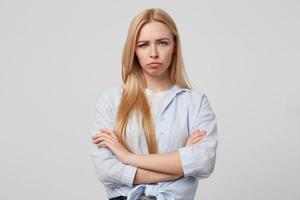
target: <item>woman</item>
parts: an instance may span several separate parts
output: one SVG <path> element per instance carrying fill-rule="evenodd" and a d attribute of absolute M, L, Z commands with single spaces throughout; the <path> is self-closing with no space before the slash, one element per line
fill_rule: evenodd
<path fill-rule="evenodd" d="M 103 92 L 96 106 L 96 119 L 91 142 L 91 154 L 93 163 L 99 179 L 105 187 L 109 199 L 126 199 L 130 200 L 143 199 L 153 199 L 166 200 L 175 199 L 190 200 L 194 199 L 199 179 L 207 178 L 213 171 L 215 166 L 217 143 L 217 131 L 216 118 L 204 93 L 193 90 L 187 82 L 182 57 L 179 35 L 175 24 L 171 17 L 164 11 L 160 9 L 146 9 L 134 18 L 130 26 L 123 52 L 122 73 L 123 85 L 112 87 Z"/>

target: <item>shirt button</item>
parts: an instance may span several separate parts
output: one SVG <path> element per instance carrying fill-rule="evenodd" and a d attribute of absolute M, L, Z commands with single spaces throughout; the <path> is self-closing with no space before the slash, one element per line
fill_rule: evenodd
<path fill-rule="evenodd" d="M 161 117 L 162 122 L 164 119 L 164 117 Z"/>
<path fill-rule="evenodd" d="M 162 135 L 165 133 L 161 132 L 159 133 Z"/>

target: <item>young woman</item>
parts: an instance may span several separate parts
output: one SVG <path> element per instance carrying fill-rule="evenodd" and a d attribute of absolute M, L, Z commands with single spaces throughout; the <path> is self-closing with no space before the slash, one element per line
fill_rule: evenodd
<path fill-rule="evenodd" d="M 134 18 L 130 26 L 127 39 L 123 50 L 122 73 L 123 84 L 111 87 L 103 92 L 96 106 L 96 118 L 90 148 L 92 160 L 99 179 L 104 185 L 109 199 L 118 199 L 137 200 L 150 199 L 169 200 L 173 199 L 188 200 L 194 199 L 199 179 L 207 178 L 213 172 L 216 158 L 217 140 L 217 129 L 216 118 L 211 108 L 207 97 L 204 93 L 192 89 L 187 80 L 182 57 L 179 35 L 175 23 L 167 13 L 161 9 L 148 9 L 143 11 Z"/>

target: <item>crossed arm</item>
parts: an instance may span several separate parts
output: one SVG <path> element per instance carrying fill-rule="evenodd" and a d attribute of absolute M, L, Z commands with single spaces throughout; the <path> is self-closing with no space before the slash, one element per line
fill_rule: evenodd
<path fill-rule="evenodd" d="M 145 169 L 141 168 L 138 167 L 136 173 L 135 178 L 134 176 L 133 184 L 144 184 L 157 183 L 157 182 L 173 180 L 179 178 L 180 176 L 170 174 L 166 173 L 158 172 Z"/>
<path fill-rule="evenodd" d="M 167 181 L 176 179 L 182 176 L 183 176 L 183 171 L 180 160 L 178 152 L 174 152 L 170 153 L 158 154 L 153 154 L 138 156 L 140 155 L 133 155 L 132 161 L 128 164 L 138 167 L 137 172 L 134 179 L 134 184 L 148 183 L 156 183 L 162 181 Z"/>
<path fill-rule="evenodd" d="M 174 180 L 184 175 L 183 169 L 178 151 L 173 152 L 156 154 L 140 155 L 136 155 L 129 152 L 120 144 L 116 136 L 113 131 L 106 129 L 101 129 L 102 133 L 98 134 L 93 137 L 93 143 L 97 144 L 100 147 L 104 146 L 109 148 L 118 158 L 122 163 L 137 167 L 137 171 L 133 183 L 135 184 L 150 183 L 154 183 L 162 181 Z M 186 146 L 194 144 L 200 141 L 204 136 L 206 132 L 196 131 L 187 139 Z"/>

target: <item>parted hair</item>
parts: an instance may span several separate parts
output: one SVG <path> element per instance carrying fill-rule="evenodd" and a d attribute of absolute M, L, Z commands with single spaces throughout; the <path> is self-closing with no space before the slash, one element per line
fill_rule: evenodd
<path fill-rule="evenodd" d="M 132 152 L 132 151 L 126 141 L 126 128 L 128 121 L 135 111 L 141 116 L 141 126 L 143 127 L 148 147 L 149 154 L 158 153 L 158 149 L 155 134 L 155 129 L 152 117 L 150 104 L 146 94 L 145 95 L 146 81 L 143 72 L 136 55 L 135 54 L 136 45 L 138 36 L 141 29 L 147 23 L 155 21 L 163 23 L 170 29 L 173 36 L 173 41 L 175 42 L 174 51 L 168 71 L 168 76 L 172 85 L 176 83 L 179 87 L 186 88 L 192 88 L 188 80 L 183 61 L 179 36 L 176 25 L 172 18 L 163 10 L 159 8 L 152 8 L 144 10 L 134 17 L 129 28 L 127 38 L 124 45 L 122 56 L 122 77 L 123 89 L 119 106 L 118 107 L 116 118 L 116 126 L 115 128 L 116 134 L 120 142 L 128 151 Z"/>

